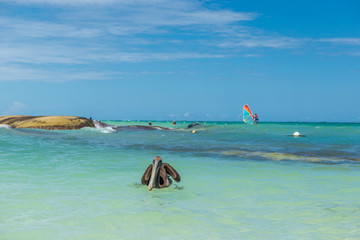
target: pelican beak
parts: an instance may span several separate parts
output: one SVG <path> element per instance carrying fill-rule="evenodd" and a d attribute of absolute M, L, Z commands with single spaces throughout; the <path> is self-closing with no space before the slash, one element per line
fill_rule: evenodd
<path fill-rule="evenodd" d="M 156 188 L 156 184 L 159 178 L 159 174 L 161 165 L 161 162 L 157 161 L 154 161 L 152 165 L 153 165 L 150 179 L 148 185 L 148 191 L 151 191 L 155 186 Z"/>

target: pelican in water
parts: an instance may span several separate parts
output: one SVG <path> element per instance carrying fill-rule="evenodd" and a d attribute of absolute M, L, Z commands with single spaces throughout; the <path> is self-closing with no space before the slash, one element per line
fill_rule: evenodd
<path fill-rule="evenodd" d="M 169 176 L 171 176 L 176 182 L 180 182 L 180 176 L 178 173 L 170 164 L 162 162 L 162 158 L 160 156 L 156 156 L 153 161 L 146 170 L 143 175 L 141 179 L 141 183 L 144 185 L 148 185 L 148 190 L 150 191 L 154 188 L 162 188 L 169 187 L 172 183 L 172 181 Z"/>

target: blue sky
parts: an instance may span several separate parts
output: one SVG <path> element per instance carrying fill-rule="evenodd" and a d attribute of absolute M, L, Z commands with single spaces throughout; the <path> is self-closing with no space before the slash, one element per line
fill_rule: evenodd
<path fill-rule="evenodd" d="M 358 1 L 270 1 L 266 0 L 232 1 L 126 0 L 0 0 L 0 115 L 18 114 L 29 115 L 72 115 L 90 117 L 97 119 L 168 120 L 212 120 L 241 121 L 242 107 L 247 102 L 254 112 L 258 113 L 261 121 L 301 121 L 360 122 L 360 18 Z"/>

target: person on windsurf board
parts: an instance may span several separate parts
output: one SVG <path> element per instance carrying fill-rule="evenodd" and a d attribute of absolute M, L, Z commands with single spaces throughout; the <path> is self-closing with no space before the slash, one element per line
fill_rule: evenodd
<path fill-rule="evenodd" d="M 257 124 L 259 118 L 257 114 L 253 115 L 253 114 L 250 109 L 248 105 L 247 104 L 243 106 L 243 119 L 244 123 L 251 124 Z"/>

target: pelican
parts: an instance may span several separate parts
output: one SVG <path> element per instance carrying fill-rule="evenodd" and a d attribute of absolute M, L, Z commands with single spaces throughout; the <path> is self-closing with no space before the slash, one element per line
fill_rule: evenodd
<path fill-rule="evenodd" d="M 168 177 L 171 176 L 176 182 L 180 182 L 180 176 L 178 173 L 170 164 L 162 162 L 162 158 L 160 156 L 156 156 L 153 160 L 152 164 L 149 165 L 149 166 L 144 173 L 141 179 L 141 183 L 144 185 L 148 185 L 148 190 L 150 191 L 154 188 L 163 188 L 168 187 L 172 184 L 172 180 Z"/>

